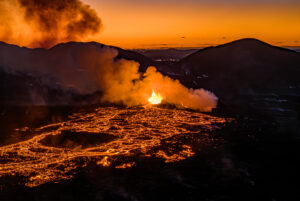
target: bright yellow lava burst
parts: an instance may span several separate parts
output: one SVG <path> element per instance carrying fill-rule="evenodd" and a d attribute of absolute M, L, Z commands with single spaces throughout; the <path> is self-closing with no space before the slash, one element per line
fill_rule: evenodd
<path fill-rule="evenodd" d="M 161 95 L 157 93 L 157 95 L 153 89 L 152 95 L 148 100 L 150 104 L 160 104 L 162 100 L 163 99 Z"/>

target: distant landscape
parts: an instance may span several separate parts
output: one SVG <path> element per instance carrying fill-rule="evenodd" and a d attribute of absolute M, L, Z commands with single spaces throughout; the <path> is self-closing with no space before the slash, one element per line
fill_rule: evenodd
<path fill-rule="evenodd" d="M 190 48 L 182 48 L 179 47 L 175 48 L 170 48 L 150 49 L 133 49 L 133 51 L 135 51 L 144 55 L 154 60 L 159 61 L 178 61 L 191 54 L 197 51 L 205 48 L 206 47 Z M 287 46 L 289 47 L 282 47 L 284 48 L 296 51 L 296 52 L 300 52 L 300 47 L 294 46 L 295 47 L 291 47 Z"/>
<path fill-rule="evenodd" d="M 224 0 L 151 0 L 0 0 L 0 201 L 207 201 L 299 201 L 300 135 L 300 0 L 295 0 Z"/>

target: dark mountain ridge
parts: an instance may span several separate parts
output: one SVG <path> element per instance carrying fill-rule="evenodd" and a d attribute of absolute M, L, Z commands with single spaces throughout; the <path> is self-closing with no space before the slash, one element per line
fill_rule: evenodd
<path fill-rule="evenodd" d="M 201 85 L 210 88 L 211 90 L 224 91 L 233 90 L 243 85 L 250 89 L 260 89 L 289 86 L 294 87 L 300 85 L 299 73 L 300 75 L 300 54 L 292 50 L 276 47 L 255 39 L 242 39 L 230 43 L 214 47 L 206 48 L 190 55 L 180 61 L 175 69 L 177 69 L 180 74 L 194 77 L 194 85 Z"/>
<path fill-rule="evenodd" d="M 80 64 L 76 63 L 81 61 L 79 57 L 81 53 L 89 54 L 93 55 L 93 58 L 97 57 L 97 52 L 106 47 L 118 50 L 117 59 L 134 60 L 140 64 L 139 71 L 144 72 L 148 66 L 157 64 L 150 59 L 136 52 L 124 50 L 120 48 L 106 45 L 94 42 L 85 43 L 81 42 L 71 42 L 59 44 L 49 49 L 38 48 L 34 49 L 12 45 L 0 41 L 0 104 L 4 105 L 9 104 L 9 105 L 30 104 L 36 105 L 61 104 L 76 104 L 84 103 L 88 104 L 98 102 L 101 91 L 94 94 L 94 90 L 89 85 L 85 86 L 92 91 L 81 94 L 76 93 L 73 89 L 72 85 L 80 82 L 84 83 L 86 80 L 88 84 L 91 81 L 82 79 L 86 73 L 81 71 Z M 62 87 L 60 83 L 51 76 L 54 71 L 60 71 L 60 74 L 70 80 L 70 87 Z M 72 75 L 67 71 L 63 72 L 58 68 L 66 68 L 74 68 Z M 37 67 L 32 67 L 27 63 L 35 65 Z M 44 67 L 48 64 L 48 68 Z"/>
<path fill-rule="evenodd" d="M 295 51 L 270 45 L 256 39 L 242 39 L 229 43 L 214 47 L 205 48 L 194 53 L 181 60 L 174 68 L 177 74 L 181 75 L 180 79 L 185 85 L 195 88 L 202 87 L 213 91 L 219 98 L 220 102 L 218 107 L 236 113 L 250 115 L 257 115 L 274 120 L 277 126 L 281 127 L 285 130 L 292 130 L 291 132 L 297 133 L 300 127 L 299 119 L 300 113 L 300 54 Z"/>
<path fill-rule="evenodd" d="M 152 65 L 156 65 L 156 62 L 149 58 L 137 52 L 129 50 L 125 50 L 121 48 L 114 46 L 106 45 L 101 43 L 95 42 L 72 42 L 74 41 L 64 43 L 60 43 L 49 49 L 37 48 L 32 48 L 22 47 L 12 44 L 10 44 L 0 41 L 0 51 L 8 51 L 12 50 L 17 51 L 22 51 L 22 54 L 35 53 L 44 53 L 44 54 L 48 52 L 51 54 L 53 52 L 58 52 L 68 51 L 74 48 L 78 49 L 83 48 L 87 46 L 93 46 L 98 48 L 102 48 L 107 47 L 112 48 L 118 50 L 119 54 L 118 54 L 117 58 L 121 58 L 129 60 L 133 60 L 139 62 L 140 64 L 140 71 L 145 71 L 147 67 Z M 3 60 L 3 55 L 0 55 L 0 59 L 1 57 Z"/>

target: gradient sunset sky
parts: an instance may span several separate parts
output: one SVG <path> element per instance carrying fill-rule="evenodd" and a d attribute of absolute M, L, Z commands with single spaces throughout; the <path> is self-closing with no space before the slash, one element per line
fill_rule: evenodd
<path fill-rule="evenodd" d="M 82 0 L 97 11 L 103 22 L 103 28 L 101 34 L 94 39 L 101 43 L 118 46 L 125 48 L 150 48 L 173 47 L 202 47 L 220 44 L 242 38 L 256 38 L 278 46 L 300 46 L 300 0 L 190 0 Z"/>

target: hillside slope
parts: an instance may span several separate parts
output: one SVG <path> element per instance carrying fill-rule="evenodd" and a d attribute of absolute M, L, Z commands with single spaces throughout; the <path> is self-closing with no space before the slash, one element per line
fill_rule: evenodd
<path fill-rule="evenodd" d="M 145 71 L 148 66 L 155 65 L 154 61 L 136 52 L 124 50 L 118 47 L 106 46 L 102 44 L 94 42 L 85 43 L 71 42 L 59 44 L 49 50 L 43 49 L 31 49 L 8 44 L 0 42 L 0 104 L 4 105 L 7 104 L 36 104 L 40 105 L 57 104 L 69 104 L 85 102 L 91 103 L 90 99 L 92 96 L 92 102 L 97 102 L 98 98 L 93 95 L 102 93 L 95 83 L 87 66 L 97 66 L 99 57 L 104 48 L 111 48 L 118 51 L 115 59 L 123 59 L 136 61 L 140 64 L 139 71 Z"/>

